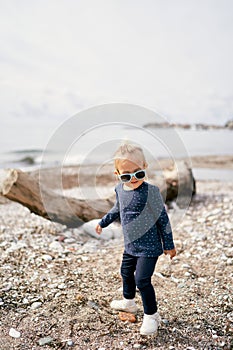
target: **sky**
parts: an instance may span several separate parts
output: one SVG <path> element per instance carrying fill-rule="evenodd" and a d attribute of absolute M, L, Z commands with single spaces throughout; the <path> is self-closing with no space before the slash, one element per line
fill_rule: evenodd
<path fill-rule="evenodd" d="M 128 103 L 138 105 L 157 112 L 170 122 L 224 124 L 233 117 L 233 2 L 229 0 L 100 0 L 42 0 L 38 1 L 26 0 L 0 0 L 0 115 L 1 135 L 0 148 L 10 148 L 14 140 L 19 140 L 13 144 L 18 147 L 21 138 L 22 147 L 37 147 L 47 142 L 57 127 L 70 117 L 81 111 L 93 106 L 110 103 Z M 22 142 L 22 131 L 25 137 Z"/>

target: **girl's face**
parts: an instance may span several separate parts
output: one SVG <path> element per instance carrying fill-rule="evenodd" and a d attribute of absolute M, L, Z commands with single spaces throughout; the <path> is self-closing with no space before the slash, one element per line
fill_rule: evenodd
<path fill-rule="evenodd" d="M 137 161 L 137 164 L 127 159 L 121 159 L 123 160 L 118 160 L 117 164 L 117 168 L 115 172 L 116 175 L 118 175 L 130 173 L 134 173 L 139 170 L 143 170 L 148 166 L 142 161 Z M 139 180 L 134 177 L 133 176 L 130 182 L 124 183 L 124 186 L 127 186 L 131 188 L 131 189 L 135 189 L 137 188 L 144 182 L 145 178 L 144 178 L 141 180 Z"/>

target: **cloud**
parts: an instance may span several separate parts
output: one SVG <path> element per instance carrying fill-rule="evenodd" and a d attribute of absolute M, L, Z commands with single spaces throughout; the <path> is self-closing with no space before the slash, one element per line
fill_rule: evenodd
<path fill-rule="evenodd" d="M 188 121 L 217 120 L 217 114 L 223 122 L 233 114 L 232 100 L 233 54 L 231 43 L 233 30 L 232 11 L 233 6 L 231 1 L 167 1 L 148 1 L 144 3 L 137 1 L 69 1 L 47 1 L 33 2 L 24 0 L 20 2 L 14 1 L 1 3 L 0 20 L 0 38 L 3 43 L 0 54 L 0 76 L 1 116 L 11 119 L 18 117 L 27 119 L 31 118 L 54 119 L 54 123 L 67 118 L 79 110 L 94 104 L 110 102 L 127 102 L 142 105 L 159 111 L 171 120 Z"/>

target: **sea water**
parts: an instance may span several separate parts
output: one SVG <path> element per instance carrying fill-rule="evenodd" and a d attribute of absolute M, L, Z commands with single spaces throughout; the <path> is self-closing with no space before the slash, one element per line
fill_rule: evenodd
<path fill-rule="evenodd" d="M 46 147 L 38 149 L 15 149 L 0 153 L 0 168 L 7 168 L 12 167 L 24 169 L 35 169 L 41 167 L 47 167 L 64 165 L 95 164 L 102 164 L 112 161 L 114 151 L 123 138 L 138 143 L 144 148 L 148 161 L 152 162 L 162 158 L 169 158 L 175 160 L 180 158 L 196 156 L 220 155 L 233 155 L 233 131 L 226 129 L 219 129 L 199 130 L 175 128 L 151 128 L 135 127 L 115 124 L 96 127 L 86 132 L 69 139 L 69 134 L 59 138 L 52 136 Z M 222 178 L 221 169 L 211 170 L 213 178 Z M 232 179 L 232 170 L 224 170 L 223 178 Z M 199 170 L 195 172 L 199 178 L 205 178 L 204 170 Z"/>

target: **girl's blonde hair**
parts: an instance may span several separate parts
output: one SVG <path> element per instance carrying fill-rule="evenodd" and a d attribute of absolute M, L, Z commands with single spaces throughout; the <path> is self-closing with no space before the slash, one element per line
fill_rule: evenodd
<path fill-rule="evenodd" d="M 128 141 L 124 141 L 119 147 L 116 151 L 114 155 L 114 161 L 116 170 L 117 168 L 118 162 L 122 160 L 126 159 L 136 164 L 139 162 L 141 162 L 146 166 L 147 163 L 146 162 L 145 156 L 142 148 L 136 144 L 130 143 Z"/>

